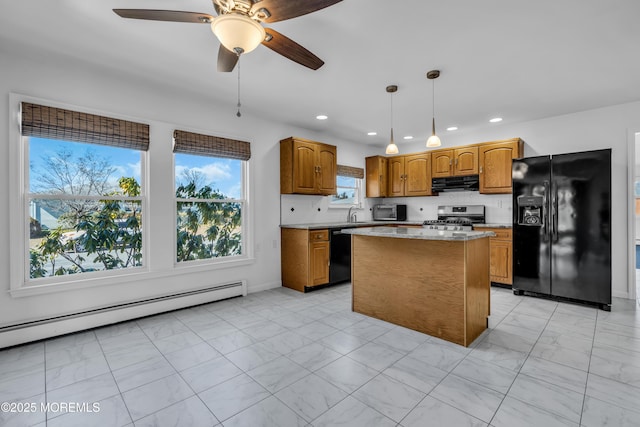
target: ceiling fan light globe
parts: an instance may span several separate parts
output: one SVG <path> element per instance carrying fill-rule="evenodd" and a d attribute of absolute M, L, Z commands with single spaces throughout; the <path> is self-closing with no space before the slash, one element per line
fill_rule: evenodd
<path fill-rule="evenodd" d="M 441 142 L 439 137 L 438 136 L 434 134 L 429 137 L 426 143 L 426 147 L 437 147 L 441 146 Z"/>
<path fill-rule="evenodd" d="M 252 19 L 242 15 L 236 14 L 226 14 L 216 17 L 211 24 L 212 31 L 226 49 L 232 52 L 237 52 L 239 48 L 244 53 L 252 52 L 265 38 L 265 30 L 260 24 Z"/>

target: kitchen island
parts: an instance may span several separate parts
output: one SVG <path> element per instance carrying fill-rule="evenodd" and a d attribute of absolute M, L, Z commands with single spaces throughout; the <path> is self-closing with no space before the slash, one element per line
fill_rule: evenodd
<path fill-rule="evenodd" d="M 431 230 L 423 228 L 393 227 L 350 228 L 342 231 L 352 235 L 352 286 L 353 290 L 352 309 L 356 312 L 428 334 L 467 347 L 486 329 L 490 308 L 489 258 L 489 238 L 495 233 L 479 231 L 464 232 Z"/>

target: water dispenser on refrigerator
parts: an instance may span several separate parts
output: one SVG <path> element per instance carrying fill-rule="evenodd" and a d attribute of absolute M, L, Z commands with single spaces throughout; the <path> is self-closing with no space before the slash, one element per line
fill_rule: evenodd
<path fill-rule="evenodd" d="M 543 206 L 544 198 L 541 196 L 520 196 L 517 198 L 518 220 L 518 225 L 537 226 L 542 226 L 543 214 Z"/>

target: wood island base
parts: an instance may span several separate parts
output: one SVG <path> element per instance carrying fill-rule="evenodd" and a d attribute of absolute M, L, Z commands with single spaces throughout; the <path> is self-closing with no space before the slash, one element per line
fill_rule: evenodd
<path fill-rule="evenodd" d="M 490 308 L 489 255 L 489 238 L 466 240 L 435 240 L 405 239 L 357 235 L 352 235 L 352 284 L 353 292 L 352 309 L 356 312 L 418 331 L 467 347 L 486 329 Z"/>

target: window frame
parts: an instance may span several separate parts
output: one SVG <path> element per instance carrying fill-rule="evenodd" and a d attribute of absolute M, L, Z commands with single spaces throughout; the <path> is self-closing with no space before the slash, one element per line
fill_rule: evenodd
<path fill-rule="evenodd" d="M 123 120 L 133 120 L 143 123 L 149 123 L 142 120 L 79 106 L 10 93 L 9 154 L 9 206 L 9 222 L 10 226 L 9 239 L 12 250 L 9 254 L 10 266 L 9 270 L 10 283 L 9 290 L 12 296 L 20 296 L 72 289 L 78 289 L 113 283 L 113 277 L 138 276 L 149 271 L 149 231 L 148 220 L 149 205 L 148 188 L 148 151 L 140 150 L 140 196 L 133 197 L 121 196 L 81 196 L 72 198 L 107 200 L 130 200 L 139 199 L 141 207 L 142 223 L 141 227 L 142 235 L 142 265 L 123 269 L 106 270 L 58 276 L 52 276 L 34 279 L 30 278 L 30 259 L 28 255 L 28 243 L 30 236 L 27 218 L 30 214 L 30 201 L 32 194 L 29 187 L 30 179 L 30 172 L 28 136 L 22 136 L 20 106 L 22 102 L 26 102 L 75 111 L 83 113 L 100 115 Z M 37 198 L 49 198 L 56 199 L 67 198 L 62 195 L 40 195 L 36 194 Z"/>
<path fill-rule="evenodd" d="M 341 176 L 352 178 L 355 180 L 355 187 L 341 187 L 336 184 L 336 192 L 338 188 L 355 188 L 355 203 L 350 204 L 342 203 L 338 203 L 333 200 L 333 196 L 331 196 L 328 207 L 332 209 L 348 209 L 354 206 L 359 209 L 363 207 L 363 194 L 362 190 L 363 186 L 363 178 L 357 178 L 345 175 L 336 175 Z"/>
<path fill-rule="evenodd" d="M 251 228 L 249 223 L 251 216 L 248 214 L 250 206 L 249 201 L 249 160 L 242 160 L 238 159 L 241 163 L 241 199 L 185 199 L 176 197 L 175 190 L 177 188 L 176 171 L 176 154 L 183 154 L 214 159 L 225 159 L 224 157 L 212 156 L 197 154 L 189 154 L 172 152 L 173 207 L 173 267 L 180 270 L 211 266 L 223 266 L 244 263 L 253 258 L 250 235 Z M 176 228 L 178 219 L 177 208 L 177 202 L 190 202 L 239 203 L 241 207 L 241 254 L 216 258 L 217 257 L 202 259 L 183 261 L 179 262 L 177 259 L 177 232 Z M 208 133 L 206 132 L 201 132 L 193 131 L 197 133 Z"/>

